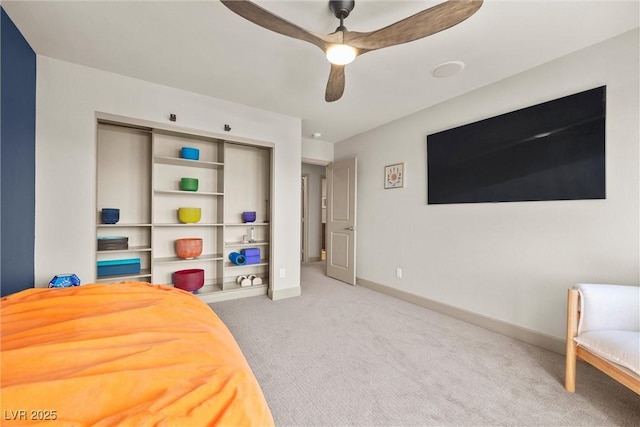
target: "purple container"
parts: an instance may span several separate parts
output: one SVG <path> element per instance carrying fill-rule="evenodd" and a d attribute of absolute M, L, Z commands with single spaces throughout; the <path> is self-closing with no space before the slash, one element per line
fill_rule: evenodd
<path fill-rule="evenodd" d="M 256 212 L 254 211 L 246 211 L 242 213 L 242 218 L 244 223 L 254 222 L 256 219 Z"/>
<path fill-rule="evenodd" d="M 255 256 L 260 257 L 260 249 L 258 248 L 247 248 L 241 250 L 242 255 L 246 256 L 244 257 L 248 257 Z"/>

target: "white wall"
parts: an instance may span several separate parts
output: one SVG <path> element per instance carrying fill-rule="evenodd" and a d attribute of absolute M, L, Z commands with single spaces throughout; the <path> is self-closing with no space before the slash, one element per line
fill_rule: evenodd
<path fill-rule="evenodd" d="M 84 282 L 95 280 L 96 112 L 115 114 L 133 118 L 169 124 L 169 113 L 177 114 L 177 126 L 209 132 L 224 133 L 223 124 L 229 124 L 233 130 L 227 134 L 274 143 L 275 172 L 272 226 L 273 230 L 272 255 L 273 268 L 272 287 L 276 297 L 299 294 L 300 278 L 299 250 L 300 240 L 300 216 L 299 181 L 301 173 L 301 123 L 300 119 L 253 108 L 49 58 L 37 56 L 36 207 L 35 278 L 37 286 L 45 286 L 56 273 L 75 272 Z M 285 269 L 285 277 L 280 279 L 280 269 Z"/>
<path fill-rule="evenodd" d="M 333 161 L 334 153 L 334 144 L 321 140 L 302 138 L 302 157 L 305 162 L 312 164 L 326 165 Z"/>
<path fill-rule="evenodd" d="M 357 277 L 560 338 L 565 335 L 566 289 L 579 282 L 638 284 L 640 272 L 639 225 L 639 125 L 639 31 L 635 30 L 381 127 L 335 145 L 335 160 L 358 156 L 358 213 Z M 606 149 L 606 200 L 556 201 L 490 204 L 426 205 L 426 135 L 606 84 L 607 88 Z M 404 189 L 383 190 L 383 166 L 405 161 L 407 185 Z M 403 268 L 403 279 L 395 278 L 395 267 Z M 473 73 L 472 63 L 464 72 Z"/>

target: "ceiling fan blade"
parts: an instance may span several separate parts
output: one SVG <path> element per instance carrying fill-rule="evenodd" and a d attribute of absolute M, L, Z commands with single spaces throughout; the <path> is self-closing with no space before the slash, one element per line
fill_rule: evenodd
<path fill-rule="evenodd" d="M 304 29 L 272 13 L 250 1 L 242 0 L 220 0 L 224 5 L 235 13 L 249 21 L 254 23 L 262 27 L 280 34 L 311 43 L 317 46 L 324 51 L 327 47 L 327 43 L 320 34 L 315 34 Z"/>
<path fill-rule="evenodd" d="M 363 53 L 369 51 L 413 41 L 439 32 L 458 24 L 471 16 L 481 7 L 483 0 L 450 0 L 425 10 L 381 29 L 366 33 L 347 31 L 344 35 L 344 43 L 357 48 Z"/>
<path fill-rule="evenodd" d="M 331 64 L 331 68 L 329 77 L 326 89 L 325 98 L 326 102 L 332 102 L 337 100 L 341 98 L 343 94 L 345 86 L 345 80 L 344 65 Z"/>

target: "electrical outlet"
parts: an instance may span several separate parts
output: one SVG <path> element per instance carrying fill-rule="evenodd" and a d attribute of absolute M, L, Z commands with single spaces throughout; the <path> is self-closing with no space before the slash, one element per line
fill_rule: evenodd
<path fill-rule="evenodd" d="M 402 269 L 400 268 L 396 268 L 396 277 L 398 278 L 402 278 Z"/>
<path fill-rule="evenodd" d="M 280 278 L 285 278 L 286 274 L 285 268 L 281 268 L 280 271 Z"/>

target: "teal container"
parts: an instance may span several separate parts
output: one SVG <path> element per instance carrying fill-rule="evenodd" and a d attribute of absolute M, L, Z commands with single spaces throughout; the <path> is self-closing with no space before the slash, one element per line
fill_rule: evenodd
<path fill-rule="evenodd" d="M 199 160 L 199 149 L 198 149 L 191 147 L 182 147 L 181 150 L 180 154 L 182 158 L 192 160 Z"/>
<path fill-rule="evenodd" d="M 140 273 L 140 258 L 136 258 L 132 259 L 125 259 L 113 260 L 97 261 L 97 276 L 99 277 L 115 275 L 136 274 Z"/>

